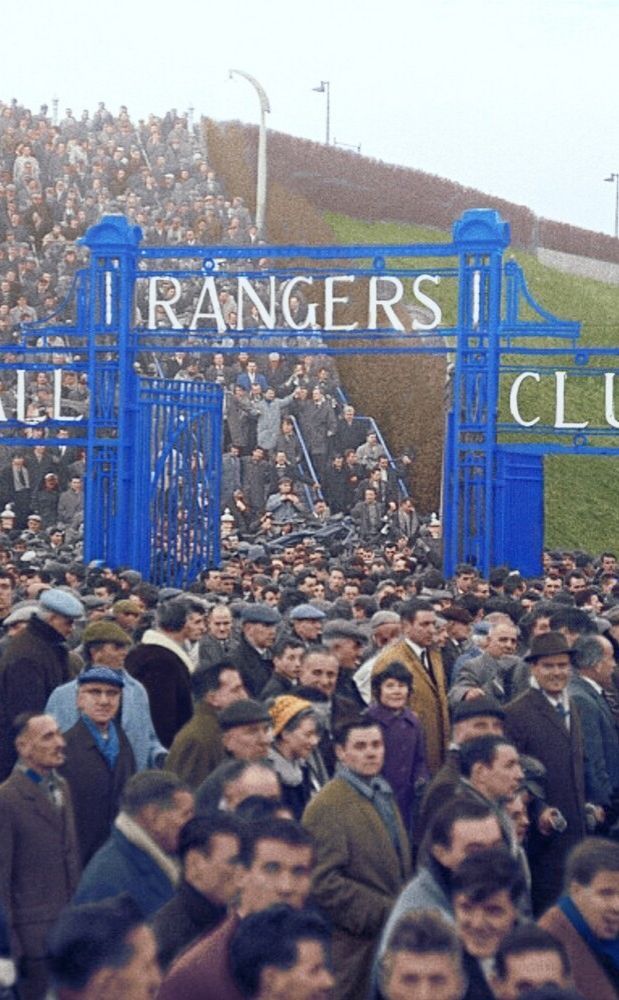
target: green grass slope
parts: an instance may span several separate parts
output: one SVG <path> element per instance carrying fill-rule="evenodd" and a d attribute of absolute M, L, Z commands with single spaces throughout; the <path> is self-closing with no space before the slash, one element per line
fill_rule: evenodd
<path fill-rule="evenodd" d="M 619 452 L 612 457 L 548 456 L 545 460 L 545 541 L 552 547 L 585 549 L 596 553 L 605 548 L 619 548 Z M 592 346 L 619 346 L 619 288 L 588 279 L 561 273 L 539 263 L 533 255 L 518 251 L 508 251 L 523 267 L 531 295 L 545 309 L 554 315 L 582 322 L 581 344 Z M 367 223 L 333 213 L 325 213 L 325 219 L 340 243 L 376 243 L 393 244 L 450 242 L 450 234 L 427 228 L 390 223 Z M 590 419 L 592 426 L 599 424 L 603 416 L 602 380 L 582 377 L 568 386 L 567 420 Z M 553 423 L 554 397 L 552 379 L 548 378 L 539 386 L 528 385 L 521 395 L 521 410 L 526 415 L 539 413 L 543 422 Z M 444 301 L 444 322 L 450 324 L 455 320 L 455 292 Z M 615 370 L 617 359 L 599 358 L 597 365 L 607 371 Z M 506 393 L 502 392 L 501 419 L 507 419 Z M 615 390 L 615 411 L 619 414 L 619 386 Z M 612 443 L 619 448 L 619 434 Z M 533 358 L 530 369 L 538 368 Z M 427 265 L 430 271 L 433 261 L 428 260 Z"/>

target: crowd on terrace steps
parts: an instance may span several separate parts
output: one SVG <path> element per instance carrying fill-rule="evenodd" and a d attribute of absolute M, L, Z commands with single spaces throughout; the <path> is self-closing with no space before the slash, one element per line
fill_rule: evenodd
<path fill-rule="evenodd" d="M 495 566 L 485 579 L 466 562 L 447 580 L 442 573 L 440 518 L 416 510 L 410 456 L 391 461 L 372 425 L 355 415 L 327 358 L 253 357 L 248 345 L 235 356 L 144 358 L 144 373 L 221 381 L 226 391 L 221 567 L 206 568 L 186 592 L 143 579 L 135 569 L 82 561 L 84 454 L 71 445 L 46 446 L 44 420 L 25 431 L 37 446 L 1 451 L 0 498 L 0 998 L 75 1000 L 170 998 L 211 1000 L 519 1000 L 524 997 L 609 1000 L 619 994 L 619 569 L 612 545 L 602 553 L 546 550 L 538 577 L 523 579 L 517 567 Z M 147 242 L 249 242 L 258 236 L 240 199 L 227 199 L 184 118 L 174 113 L 133 126 L 126 109 L 113 117 L 102 104 L 92 118 L 67 111 L 59 126 L 14 104 L 0 106 L 0 335 L 7 357 L 21 322 L 50 315 L 68 290 L 81 253 L 73 241 L 105 211 L 119 209 L 143 228 Z M 49 416 L 54 387 L 44 371 L 25 381 L 29 418 Z M 63 406 L 86 412 L 88 386 L 65 371 L 61 386 Z M 5 415 L 17 412 L 17 386 L 4 372 L 0 398 Z M 219 300 L 232 330 L 236 304 L 228 288 Z"/>

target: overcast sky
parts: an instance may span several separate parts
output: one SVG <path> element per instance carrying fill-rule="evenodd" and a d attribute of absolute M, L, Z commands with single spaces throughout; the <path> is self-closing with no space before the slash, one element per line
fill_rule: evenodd
<path fill-rule="evenodd" d="M 326 96 L 311 90 L 323 80 L 331 82 L 331 140 L 361 146 L 362 154 L 428 171 L 527 206 L 540 215 L 609 233 L 614 231 L 615 186 L 603 180 L 612 172 L 619 172 L 617 50 L 619 43 L 619 0 L 308 0 L 302 4 L 291 0 L 181 0 L 108 0 L 104 3 L 65 0 L 10 4 L 3 25 L 0 99 L 16 97 L 33 110 L 57 97 L 61 115 L 65 107 L 94 110 L 101 99 L 115 112 L 126 103 L 133 118 L 162 113 L 173 107 L 220 119 L 258 120 L 258 99 L 250 84 L 239 78 L 228 80 L 228 69 L 239 68 L 257 77 L 272 103 L 268 127 L 319 141 L 325 141 Z"/>

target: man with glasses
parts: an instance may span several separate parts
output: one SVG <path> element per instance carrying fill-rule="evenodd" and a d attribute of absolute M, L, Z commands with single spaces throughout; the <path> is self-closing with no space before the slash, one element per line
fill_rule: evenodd
<path fill-rule="evenodd" d="M 118 812 L 120 799 L 125 783 L 135 771 L 135 760 L 131 746 L 121 726 L 114 720 L 118 713 L 124 681 L 121 671 L 100 666 L 84 671 L 77 679 L 77 706 L 81 717 L 66 734 L 65 762 L 61 770 L 71 789 L 82 864 L 86 864 L 110 834 L 112 823 Z"/>

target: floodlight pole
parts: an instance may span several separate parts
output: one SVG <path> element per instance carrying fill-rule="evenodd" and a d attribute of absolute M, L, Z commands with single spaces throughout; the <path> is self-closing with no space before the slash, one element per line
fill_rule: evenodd
<path fill-rule="evenodd" d="M 267 183 L 266 134 L 266 113 L 270 113 L 271 109 L 268 97 L 262 85 L 251 75 L 243 71 L 232 69 L 228 71 L 230 79 L 235 74 L 244 78 L 253 86 L 259 97 L 261 114 L 260 119 L 258 150 L 256 208 L 256 225 L 259 236 L 264 236 L 264 228 L 266 204 Z"/>
<path fill-rule="evenodd" d="M 615 183 L 615 210 L 614 233 L 615 240 L 619 237 L 619 173 L 614 172 L 604 179 L 606 182 Z"/>
<path fill-rule="evenodd" d="M 314 92 L 322 93 L 326 93 L 326 145 L 330 145 L 330 82 L 328 81 L 321 80 L 319 86 L 312 88 Z"/>

